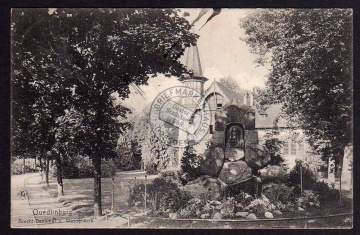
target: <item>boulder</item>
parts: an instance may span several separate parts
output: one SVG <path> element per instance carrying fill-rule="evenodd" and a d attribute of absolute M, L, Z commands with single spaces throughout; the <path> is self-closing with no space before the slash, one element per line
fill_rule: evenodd
<path fill-rule="evenodd" d="M 225 162 L 219 176 L 219 179 L 223 182 L 227 184 L 236 184 L 248 179 L 253 176 L 252 175 L 252 169 L 243 161 L 240 161 L 236 162 Z"/>
<path fill-rule="evenodd" d="M 202 163 L 200 166 L 200 171 L 203 175 L 207 175 L 215 177 L 217 177 L 222 166 L 224 161 L 224 152 L 222 148 L 216 147 L 211 147 L 207 149 L 206 149 L 204 154 L 202 156 Z"/>
<path fill-rule="evenodd" d="M 207 214 L 203 214 L 199 217 L 202 219 L 206 219 L 210 218 L 210 214 L 206 213 Z"/>
<path fill-rule="evenodd" d="M 228 161 L 235 162 L 233 161 L 238 161 L 244 158 L 245 154 L 244 156 L 244 151 L 240 149 L 234 148 L 226 148 L 225 151 L 225 159 Z"/>
<path fill-rule="evenodd" d="M 172 219 L 177 219 L 177 213 L 169 213 L 169 218 Z"/>
<path fill-rule="evenodd" d="M 270 161 L 270 156 L 269 152 L 266 148 L 265 146 L 255 145 L 250 145 L 245 147 L 245 160 L 246 162 L 251 168 L 260 169 L 266 166 Z"/>
<path fill-rule="evenodd" d="M 270 219 L 274 218 L 273 214 L 270 212 L 265 212 L 264 216 L 269 219 Z"/>
<path fill-rule="evenodd" d="M 275 181 L 285 182 L 287 179 L 287 174 L 286 170 L 285 170 L 279 166 L 270 166 L 270 165 L 260 170 L 261 178 L 263 182 L 277 182 Z"/>
<path fill-rule="evenodd" d="M 216 178 L 204 175 L 190 182 L 186 185 L 184 186 L 184 190 L 188 192 L 193 198 L 203 198 L 205 195 L 208 200 L 219 200 L 221 199 L 223 195 L 223 191 L 221 182 Z"/>
<path fill-rule="evenodd" d="M 257 218 L 257 216 L 255 214 L 251 213 L 246 217 L 246 219 L 251 220 L 256 220 Z"/>
<path fill-rule="evenodd" d="M 301 207 L 298 207 L 297 210 L 300 211 L 305 211 L 305 209 Z"/>
<path fill-rule="evenodd" d="M 217 212 L 216 212 L 213 217 L 214 220 L 220 220 L 224 217 L 223 216 L 221 213 Z"/>
<path fill-rule="evenodd" d="M 282 215 L 283 213 L 279 210 L 275 210 L 274 209 L 273 214 L 279 215 Z"/>
<path fill-rule="evenodd" d="M 223 148 L 224 146 L 225 135 L 224 131 L 213 131 L 213 135 L 210 141 L 212 146 L 219 147 Z"/>
<path fill-rule="evenodd" d="M 255 130 L 245 130 L 245 145 L 257 145 L 259 142 L 258 136 L 258 132 Z"/>
<path fill-rule="evenodd" d="M 183 218 L 187 218 L 191 217 L 192 213 L 191 211 L 185 210 L 181 210 L 179 213 L 180 217 Z"/>
<path fill-rule="evenodd" d="M 238 212 L 234 215 L 237 217 L 245 218 L 250 214 L 247 212 Z"/>

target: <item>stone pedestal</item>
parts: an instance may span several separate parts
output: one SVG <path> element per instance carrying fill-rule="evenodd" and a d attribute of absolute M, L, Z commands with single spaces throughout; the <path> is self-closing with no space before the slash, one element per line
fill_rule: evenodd
<path fill-rule="evenodd" d="M 252 169 L 243 161 L 239 161 L 237 162 L 225 162 L 219 176 L 219 179 L 223 182 L 227 184 L 235 184 L 240 183 L 252 177 Z"/>
<path fill-rule="evenodd" d="M 244 150 L 233 148 L 226 148 L 225 151 L 225 159 L 228 161 L 233 162 L 241 160 L 245 157 Z"/>

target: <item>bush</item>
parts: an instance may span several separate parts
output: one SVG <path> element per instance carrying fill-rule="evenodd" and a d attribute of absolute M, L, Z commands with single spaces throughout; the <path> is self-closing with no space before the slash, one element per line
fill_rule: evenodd
<path fill-rule="evenodd" d="M 318 200 L 322 203 L 331 203 L 339 199 L 339 190 L 333 189 L 329 187 L 327 183 L 323 182 L 317 182 L 315 174 L 307 167 L 303 166 L 302 172 L 303 180 L 303 192 L 306 190 L 311 190 L 318 194 Z M 294 186 L 294 192 L 296 196 L 301 195 L 300 182 L 300 167 L 302 162 L 297 160 L 296 165 L 289 175 L 289 180 L 287 183 L 288 186 Z"/>
<path fill-rule="evenodd" d="M 235 196 L 235 200 L 239 203 L 243 204 L 243 206 L 246 206 L 250 204 L 250 202 L 254 200 L 254 197 L 249 194 L 245 192 L 241 192 L 239 193 Z"/>
<path fill-rule="evenodd" d="M 145 199 L 144 195 L 145 189 L 145 185 L 143 184 L 136 184 L 132 186 L 130 186 L 129 190 L 129 194 L 128 203 L 129 207 L 145 206 L 144 205 L 144 199 Z"/>
<path fill-rule="evenodd" d="M 246 210 L 252 213 L 254 213 L 259 216 L 259 215 L 263 215 L 265 212 L 269 210 L 268 207 L 271 204 L 268 198 L 266 198 L 263 194 L 260 198 L 254 199 L 254 200 L 250 202 L 250 204 L 243 209 Z"/>
<path fill-rule="evenodd" d="M 284 160 L 282 157 L 281 151 L 283 144 L 283 142 L 276 138 L 272 138 L 265 141 L 265 146 L 268 150 L 270 154 L 270 162 L 267 164 L 272 165 L 282 166 L 284 162 Z"/>
<path fill-rule="evenodd" d="M 166 212 L 174 212 L 184 207 L 191 197 L 184 191 L 180 189 L 178 184 L 172 181 L 165 178 L 157 178 L 147 185 L 147 201 L 149 205 L 153 211 Z M 135 205 L 139 206 L 144 207 L 145 184 L 138 184 L 130 188 L 130 195 L 128 201 L 129 206 L 134 207 Z"/>
<path fill-rule="evenodd" d="M 303 208 L 315 206 L 319 207 L 320 206 L 320 202 L 318 200 L 318 195 L 315 194 L 314 191 L 310 190 L 304 190 L 303 192 L 303 196 L 297 198 L 296 202 L 298 207 L 302 207 Z"/>
<path fill-rule="evenodd" d="M 115 175 L 117 170 L 114 163 L 113 164 L 113 160 L 103 160 L 101 164 L 101 172 L 102 177 L 111 177 Z"/>
<path fill-rule="evenodd" d="M 182 218 L 199 218 L 202 213 L 203 204 L 201 199 L 196 198 L 192 198 L 186 202 L 185 207 L 181 208 L 179 212 L 179 217 Z"/>
<path fill-rule="evenodd" d="M 183 156 L 181 160 L 181 169 L 182 173 L 180 175 L 180 179 L 184 186 L 187 182 L 194 180 L 199 177 L 201 176 L 200 167 L 202 159 L 200 155 L 197 155 L 194 149 L 190 146 L 191 147 L 188 146 L 185 150 Z"/>
<path fill-rule="evenodd" d="M 264 185 L 263 184 L 262 192 L 270 201 L 272 203 L 276 205 L 279 202 L 283 203 L 287 203 L 289 201 L 294 201 L 295 198 L 294 195 L 293 191 L 295 187 L 294 186 L 290 187 L 289 187 L 284 184 L 281 184 L 272 183 Z"/>
<path fill-rule="evenodd" d="M 296 160 L 296 164 L 292 170 L 290 171 L 288 180 L 287 185 L 291 187 L 292 186 L 294 186 L 294 192 L 297 196 L 301 194 L 301 185 L 300 187 L 301 181 L 301 177 L 300 168 L 302 168 L 302 180 L 303 190 L 308 189 L 312 189 L 312 188 L 316 183 L 316 176 L 308 167 L 304 165 L 302 161 L 298 160 L 297 162 Z"/>
<path fill-rule="evenodd" d="M 322 204 L 331 203 L 332 203 L 339 200 L 340 195 L 339 194 L 339 190 L 330 188 L 327 183 L 323 182 L 316 182 L 311 189 L 319 195 L 318 198 L 318 199 Z"/>
<path fill-rule="evenodd" d="M 182 185 L 183 180 L 182 182 L 181 180 L 183 173 L 181 170 L 164 170 L 160 172 L 160 177 L 167 179 Z"/>
<path fill-rule="evenodd" d="M 16 159 L 16 160 L 12 162 L 11 169 L 11 173 L 17 175 L 25 173 L 28 173 L 37 172 L 38 170 L 39 165 L 37 164 L 36 168 L 34 168 L 34 164 L 28 162 L 31 160 L 27 160 L 26 164 L 25 162 L 25 166 L 24 168 L 23 159 Z"/>
<path fill-rule="evenodd" d="M 76 157 L 69 158 L 62 162 L 62 166 L 63 176 L 65 178 L 71 179 L 88 178 L 92 178 L 94 175 L 93 167 L 91 159 L 86 157 L 80 156 L 74 156 Z M 114 176 L 117 170 L 112 160 L 102 160 L 101 165 L 101 176 L 104 177 L 109 177 Z M 54 174 L 55 177 L 57 173 L 55 169 Z"/>
<path fill-rule="evenodd" d="M 146 164 L 146 170 L 147 174 L 154 175 L 156 175 L 158 173 L 157 164 L 150 161 Z"/>

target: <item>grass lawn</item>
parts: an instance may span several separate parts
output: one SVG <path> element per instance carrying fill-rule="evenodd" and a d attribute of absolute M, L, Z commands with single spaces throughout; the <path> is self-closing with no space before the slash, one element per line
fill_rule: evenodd
<path fill-rule="evenodd" d="M 59 200 L 65 205 L 71 203 L 71 206 L 75 213 L 81 216 L 93 216 L 93 194 L 94 182 L 93 178 L 85 178 L 81 179 L 65 179 L 63 180 L 65 196 Z M 138 171 L 140 172 L 119 172 L 114 177 L 114 181 L 115 185 L 114 190 L 115 194 L 114 203 L 114 207 L 116 210 L 124 213 L 128 211 L 127 199 L 129 195 L 129 189 L 130 185 L 134 185 L 136 183 L 145 182 L 145 173 Z M 102 178 L 102 205 L 103 211 L 110 210 L 111 206 L 112 184 L 112 178 Z M 45 186 L 44 187 L 53 197 L 57 197 L 57 188 L 55 179 L 51 179 L 49 187 Z M 156 176 L 148 176 L 148 181 L 150 181 Z"/>

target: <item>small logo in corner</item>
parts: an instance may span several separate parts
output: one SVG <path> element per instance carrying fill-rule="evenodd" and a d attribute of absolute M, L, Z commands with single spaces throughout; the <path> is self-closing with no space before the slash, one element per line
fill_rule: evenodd
<path fill-rule="evenodd" d="M 27 195 L 29 194 L 27 192 L 23 187 L 17 194 L 22 200 L 26 199 Z"/>

